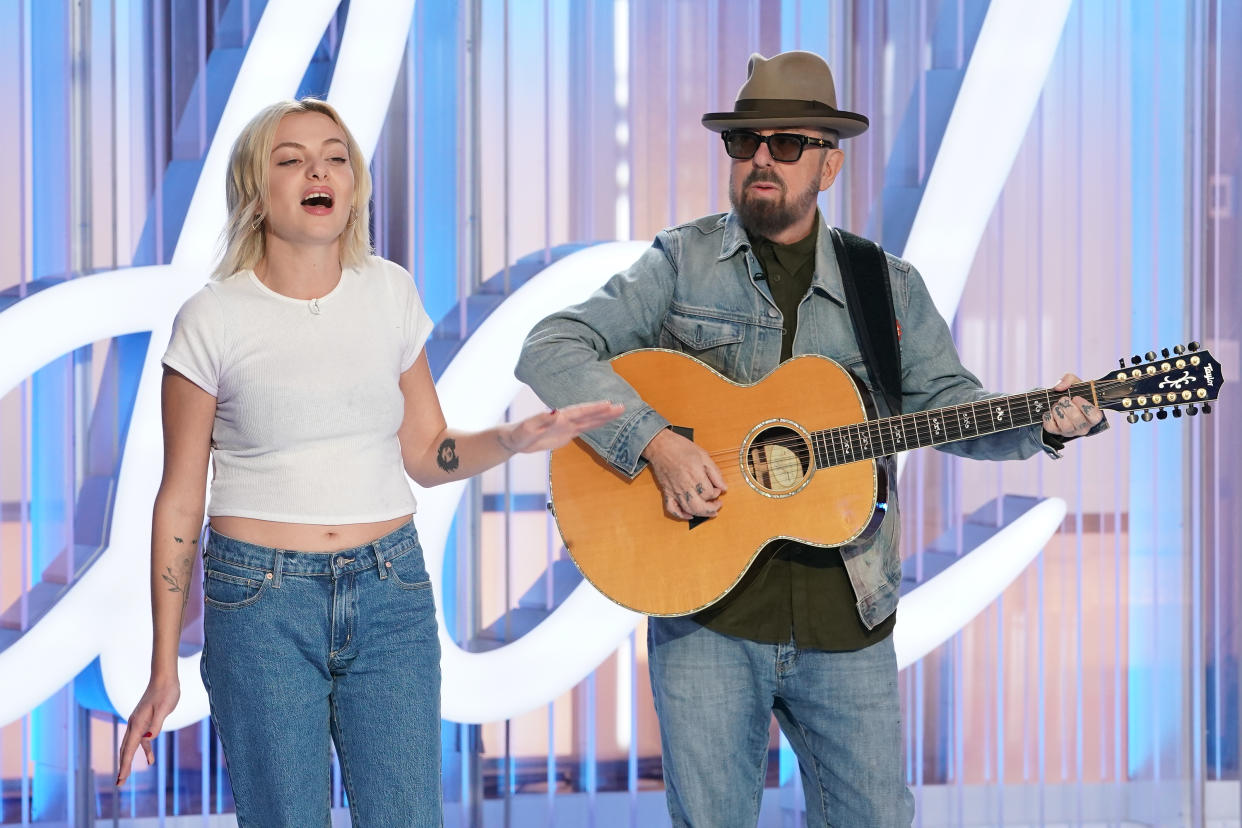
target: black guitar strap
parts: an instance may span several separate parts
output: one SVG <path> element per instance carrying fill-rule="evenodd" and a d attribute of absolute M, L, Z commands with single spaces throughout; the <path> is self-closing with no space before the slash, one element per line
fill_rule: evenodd
<path fill-rule="evenodd" d="M 879 245 L 851 233 L 831 228 L 831 235 L 841 273 L 847 304 L 864 360 L 880 393 L 884 398 L 892 416 L 902 413 L 901 367 L 899 335 L 885 253 Z"/>

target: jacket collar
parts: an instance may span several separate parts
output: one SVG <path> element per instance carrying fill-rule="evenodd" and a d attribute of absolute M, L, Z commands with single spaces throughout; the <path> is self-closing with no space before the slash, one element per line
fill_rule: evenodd
<path fill-rule="evenodd" d="M 815 256 L 815 268 L 811 283 L 811 289 L 820 291 L 841 306 L 845 307 L 844 290 L 840 271 L 828 226 L 820 213 L 817 210 L 817 219 L 820 223 Z M 723 217 L 724 229 L 721 250 L 718 260 L 723 261 L 737 254 L 742 248 L 751 249 L 751 242 L 735 212 L 731 211 Z"/>

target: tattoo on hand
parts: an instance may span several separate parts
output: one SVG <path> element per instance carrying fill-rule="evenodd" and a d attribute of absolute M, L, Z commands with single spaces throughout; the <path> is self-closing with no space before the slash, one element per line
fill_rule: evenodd
<path fill-rule="evenodd" d="M 183 543 L 183 539 L 179 537 L 175 536 L 173 538 L 176 543 L 181 544 Z"/>
<path fill-rule="evenodd" d="M 171 567 L 166 567 L 166 574 L 161 574 L 161 578 L 169 585 L 168 591 L 178 593 L 183 591 L 177 577 L 172 571 Z"/>
<path fill-rule="evenodd" d="M 456 451 L 455 440 L 451 438 L 446 438 L 440 445 L 437 451 L 436 461 L 439 467 L 447 473 L 451 473 L 459 468 L 459 459 Z"/>
<path fill-rule="evenodd" d="M 1050 411 L 1045 411 L 1042 418 L 1045 423 L 1051 423 L 1052 415 Z"/>
<path fill-rule="evenodd" d="M 1090 403 L 1084 403 L 1081 408 L 1084 415 L 1090 417 L 1094 410 L 1094 408 Z"/>
<path fill-rule="evenodd" d="M 687 509 L 690 501 L 690 492 L 686 490 L 683 494 L 683 502 Z"/>
<path fill-rule="evenodd" d="M 700 496 L 704 493 L 704 488 L 703 484 L 699 483 L 700 484 L 696 484 L 696 491 Z"/>

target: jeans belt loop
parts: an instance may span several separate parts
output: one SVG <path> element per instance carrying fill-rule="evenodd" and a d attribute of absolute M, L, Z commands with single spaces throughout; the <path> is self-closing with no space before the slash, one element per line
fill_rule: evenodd
<path fill-rule="evenodd" d="M 281 587 L 284 555 L 284 551 L 279 549 L 275 551 L 272 574 L 272 587 L 277 589 Z"/>
<path fill-rule="evenodd" d="M 388 576 L 388 568 L 385 554 L 387 550 L 380 543 L 373 543 L 372 548 L 376 557 L 378 576 L 380 580 L 385 580 Z"/>

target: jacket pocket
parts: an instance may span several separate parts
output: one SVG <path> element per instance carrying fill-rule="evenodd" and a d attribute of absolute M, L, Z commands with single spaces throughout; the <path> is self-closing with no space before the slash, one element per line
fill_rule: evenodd
<path fill-rule="evenodd" d="M 673 309 L 664 318 L 660 338 L 660 346 L 692 355 L 722 373 L 731 376 L 736 365 L 739 347 L 745 338 L 745 325 L 736 321 Z"/>

